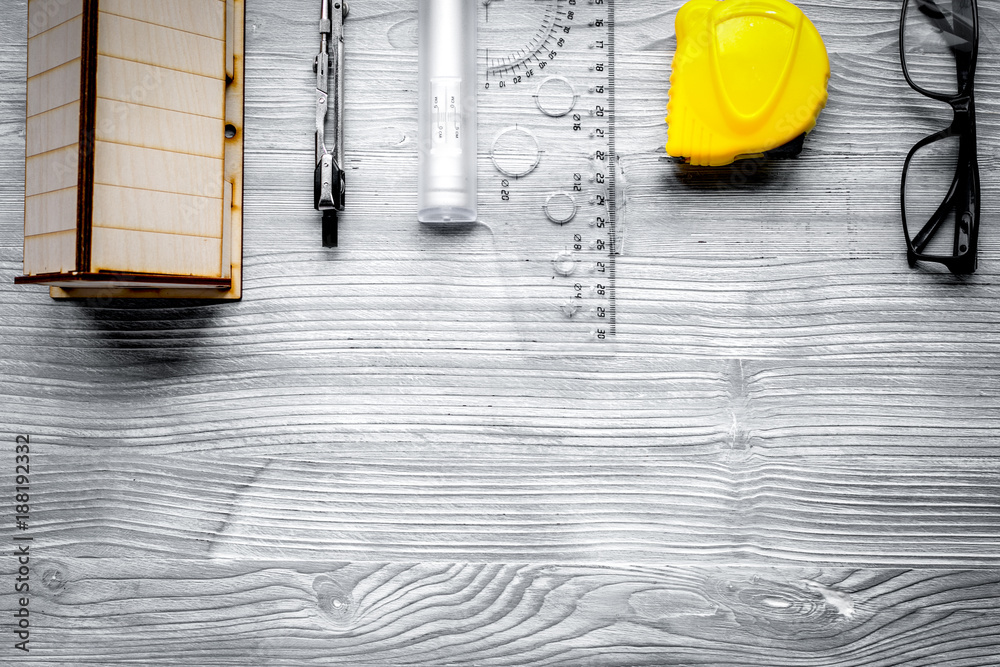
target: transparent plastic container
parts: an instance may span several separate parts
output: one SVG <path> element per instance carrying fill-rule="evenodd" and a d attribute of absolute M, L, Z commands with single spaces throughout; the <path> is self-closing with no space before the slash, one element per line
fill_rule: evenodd
<path fill-rule="evenodd" d="M 477 3 L 473 0 L 419 0 L 419 139 L 418 218 L 419 222 L 444 224 L 474 222 L 477 217 L 477 169 L 476 74 Z"/>

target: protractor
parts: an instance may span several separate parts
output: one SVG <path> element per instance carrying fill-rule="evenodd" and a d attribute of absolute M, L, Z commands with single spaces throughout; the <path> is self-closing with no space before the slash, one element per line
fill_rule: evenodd
<path fill-rule="evenodd" d="M 487 76 L 511 74 L 528 69 L 537 63 L 547 63 L 555 59 L 569 38 L 569 31 L 563 32 L 570 22 L 567 18 L 570 4 L 575 4 L 577 0 L 482 0 L 485 10 L 486 30 L 480 32 L 480 39 L 486 50 Z"/>
<path fill-rule="evenodd" d="M 513 284 L 533 285 L 533 298 L 525 309 L 522 334 L 526 340 L 537 340 L 540 335 L 558 336 L 564 345 L 582 344 L 587 353 L 613 351 L 617 333 L 617 264 L 622 235 L 616 147 L 615 102 L 615 0 L 480 0 L 480 63 L 487 66 L 479 97 L 479 131 L 489 138 L 490 170 L 483 175 L 480 203 L 481 219 L 503 221 L 496 226 L 498 242 L 518 270 L 508 276 Z"/>

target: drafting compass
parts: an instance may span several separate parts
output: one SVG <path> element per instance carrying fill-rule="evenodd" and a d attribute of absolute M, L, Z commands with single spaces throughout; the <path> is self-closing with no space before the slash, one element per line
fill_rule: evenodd
<path fill-rule="evenodd" d="M 316 112 L 316 156 L 317 164 L 314 177 L 314 207 L 323 213 L 323 228 L 322 235 L 324 247 L 336 247 L 338 243 L 337 234 L 338 212 L 344 210 L 346 182 L 343 166 L 343 92 L 344 22 L 349 10 L 345 0 L 321 0 L 320 38 L 321 46 L 313 67 L 316 74 L 317 101 Z M 332 140 L 327 141 L 326 122 L 332 114 Z"/>

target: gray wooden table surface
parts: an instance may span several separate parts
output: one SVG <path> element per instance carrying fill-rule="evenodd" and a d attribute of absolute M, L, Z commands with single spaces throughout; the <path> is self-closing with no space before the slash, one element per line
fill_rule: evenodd
<path fill-rule="evenodd" d="M 0 405 L 2 511 L 0 662 L 7 664 L 683 665 L 992 666 L 1000 664 L 1000 197 L 1000 8 L 981 1 L 982 42 L 977 82 L 983 209 L 979 273 L 965 278 L 906 266 L 899 222 L 898 177 L 908 147 L 948 122 L 947 109 L 910 91 L 899 72 L 896 1 L 800 2 L 826 39 L 832 66 L 829 104 L 799 159 L 754 169 L 686 170 L 661 160 L 677 0 L 618 1 L 618 150 L 624 178 L 626 245 L 617 262 L 618 332 L 612 344 L 595 342 L 588 311 L 566 317 L 572 287 L 552 270 L 565 230 L 545 221 L 540 205 L 561 161 L 586 160 L 586 151 L 542 121 L 528 90 L 480 96 L 480 226 L 444 235 L 416 224 L 416 0 L 354 0 L 347 26 L 346 130 L 350 189 L 339 251 L 323 250 L 312 206 L 311 63 L 317 7 L 311 0 L 249 1 L 247 29 L 245 296 L 241 303 L 51 301 L 44 289 L 12 285 L 21 268 L 27 0 L 4 0 L 0 28 Z M 31 653 L 14 650 L 14 438 L 31 436 Z M 500 179 L 486 155 L 496 131 L 516 122 L 535 127 L 546 148 L 538 171 L 517 184 L 513 202 L 500 201 Z M 534 12 L 537 2 L 496 0 L 492 12 Z"/>

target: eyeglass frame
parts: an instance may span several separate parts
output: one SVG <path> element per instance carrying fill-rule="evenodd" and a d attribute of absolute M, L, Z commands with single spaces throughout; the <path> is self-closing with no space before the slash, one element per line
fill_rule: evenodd
<path fill-rule="evenodd" d="M 950 126 L 921 140 L 911 148 L 904 163 L 901 181 L 901 214 L 909 264 L 912 268 L 917 261 L 929 261 L 943 264 L 954 274 L 972 274 L 977 268 L 978 240 L 980 213 L 980 178 L 977 150 L 974 99 L 974 84 L 979 42 L 978 6 L 976 0 L 969 0 L 972 11 L 972 31 L 971 50 L 967 68 L 958 69 L 960 52 L 956 47 L 951 47 L 956 59 L 957 92 L 951 95 L 929 91 L 914 83 L 907 68 L 904 36 L 909 0 L 903 0 L 899 32 L 900 63 L 907 83 L 917 92 L 929 98 L 947 103 L 952 107 L 954 116 Z M 907 172 L 914 155 L 925 146 L 952 136 L 959 136 L 959 155 L 954 178 L 948 192 L 935 212 L 925 223 L 915 238 L 911 239 L 907 225 L 905 196 Z M 935 234 L 953 206 L 956 208 L 954 253 L 950 255 L 923 254 L 923 249 Z M 941 26 L 944 16 L 939 19 L 924 15 L 946 33 L 957 34 L 950 26 Z M 934 0 L 916 0 L 937 9 L 943 14 Z M 955 201 L 960 191 L 965 194 L 964 201 Z"/>

